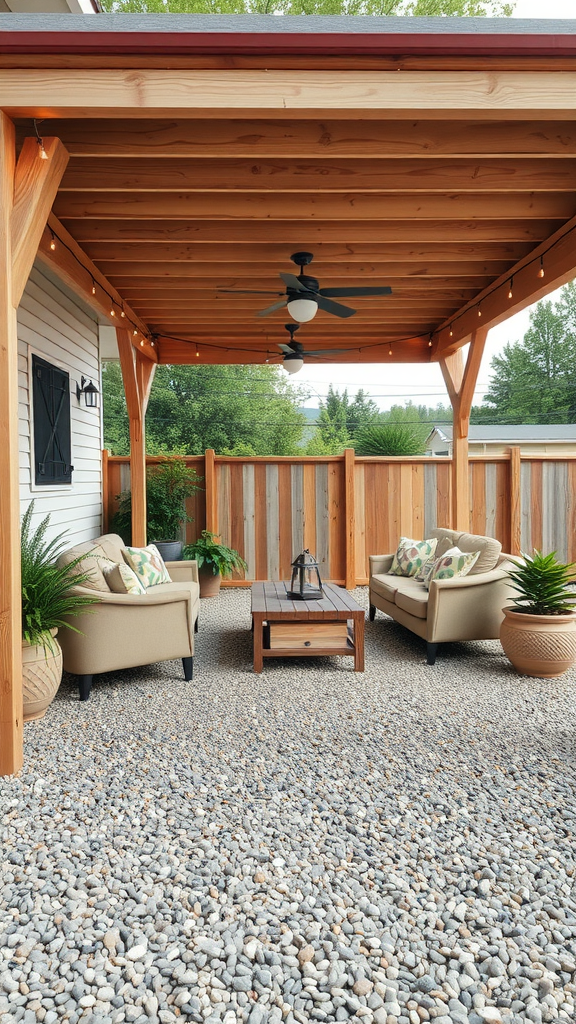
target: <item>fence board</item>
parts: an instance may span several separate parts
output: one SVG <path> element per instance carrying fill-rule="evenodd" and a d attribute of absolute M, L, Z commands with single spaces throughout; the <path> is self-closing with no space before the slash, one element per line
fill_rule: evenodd
<path fill-rule="evenodd" d="M 351 563 L 347 550 L 345 457 L 239 458 L 216 456 L 214 466 L 214 505 L 223 542 L 238 550 L 248 564 L 246 579 L 289 579 L 293 558 L 308 546 L 319 561 L 322 577 L 342 583 L 346 578 L 346 566 Z M 353 460 L 354 498 L 353 549 L 356 583 L 367 581 L 368 555 L 394 551 L 400 535 L 423 538 L 436 526 L 450 526 L 451 459 L 447 458 L 357 458 Z M 522 456 L 518 485 L 522 550 L 556 550 L 561 559 L 576 559 L 576 456 L 527 456 Z M 509 550 L 511 528 L 510 457 L 472 457 L 470 461 L 470 532 L 495 536 Z M 119 494 L 130 487 L 129 458 L 109 456 L 104 502 L 111 531 Z M 193 542 L 206 524 L 205 492 L 203 487 L 187 502 L 187 510 L 194 520 L 186 525 L 186 541 Z M 187 457 L 187 464 L 204 477 L 204 457 Z M 231 584 L 242 584 L 245 574 L 236 572 Z"/>

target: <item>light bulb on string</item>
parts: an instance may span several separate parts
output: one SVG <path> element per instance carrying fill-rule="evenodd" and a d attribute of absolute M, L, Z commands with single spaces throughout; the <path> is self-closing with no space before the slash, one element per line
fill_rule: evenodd
<path fill-rule="evenodd" d="M 39 135 L 36 118 L 33 122 L 35 132 L 38 145 L 40 159 L 44 160 L 48 160 L 48 155 L 45 149 L 44 144 L 43 138 Z"/>
<path fill-rule="evenodd" d="M 512 299 L 513 297 L 513 276 L 510 280 L 509 285 L 508 295 L 508 299 Z"/>
<path fill-rule="evenodd" d="M 393 352 L 392 351 L 392 346 L 390 345 L 388 354 L 390 355 L 388 356 L 392 356 Z"/>
<path fill-rule="evenodd" d="M 96 285 L 94 279 L 92 279 L 92 286 L 91 291 L 92 295 L 96 295 Z"/>
<path fill-rule="evenodd" d="M 126 316 L 126 314 L 123 307 L 120 314 L 121 318 L 125 318 Z"/>
<path fill-rule="evenodd" d="M 541 255 L 540 260 L 540 266 L 538 272 L 538 277 L 540 278 L 544 278 L 545 274 L 543 262 L 543 258 Z"/>
<path fill-rule="evenodd" d="M 143 338 L 140 342 L 140 346 L 143 347 L 144 347 L 145 341 L 144 343 L 144 339 Z"/>
<path fill-rule="evenodd" d="M 133 331 L 133 336 L 137 337 L 136 336 L 138 335 L 138 331 L 139 330 L 135 329 Z"/>
<path fill-rule="evenodd" d="M 449 336 L 452 337 L 453 337 L 453 331 L 452 327 L 450 327 L 449 332 Z"/>
<path fill-rule="evenodd" d="M 51 237 L 50 248 L 53 252 L 56 248 L 56 241 L 54 233 L 50 228 L 51 232 Z"/>
<path fill-rule="evenodd" d="M 477 314 L 480 319 L 482 316 L 482 312 L 480 308 L 481 307 L 478 307 Z"/>
<path fill-rule="evenodd" d="M 200 355 L 200 353 L 198 347 L 199 346 L 196 346 L 196 350 L 195 354 L 198 359 Z"/>

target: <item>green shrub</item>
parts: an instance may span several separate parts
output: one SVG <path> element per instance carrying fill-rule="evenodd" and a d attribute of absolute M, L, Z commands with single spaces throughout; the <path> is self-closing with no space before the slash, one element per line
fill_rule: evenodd
<path fill-rule="evenodd" d="M 230 577 L 233 571 L 247 570 L 247 564 L 237 551 L 217 542 L 215 534 L 204 529 L 199 538 L 192 544 L 185 547 L 183 554 L 184 559 L 196 560 L 199 569 L 204 568 L 216 575 L 220 574 L 224 578 Z"/>
<path fill-rule="evenodd" d="M 372 424 L 361 428 L 355 436 L 354 445 L 357 456 L 417 456 L 425 453 L 425 442 L 420 431 L 415 430 L 408 425 L 396 424 Z"/>
<path fill-rule="evenodd" d="M 193 468 L 189 468 L 182 457 L 171 457 L 147 467 L 147 531 L 150 542 L 175 540 L 179 538 L 181 525 L 194 519 L 186 513 L 185 501 L 200 489 L 199 484 L 200 479 Z M 131 533 L 131 491 L 126 491 L 118 496 L 119 505 L 112 522 L 113 529 L 120 534 L 126 543 L 130 543 Z"/>

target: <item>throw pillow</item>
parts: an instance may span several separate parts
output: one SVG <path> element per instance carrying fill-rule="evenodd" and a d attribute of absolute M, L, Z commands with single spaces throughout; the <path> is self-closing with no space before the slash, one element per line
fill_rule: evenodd
<path fill-rule="evenodd" d="M 111 568 L 105 570 L 104 575 L 107 583 L 111 591 L 118 594 L 136 594 L 141 595 L 147 592 L 135 572 L 126 563 L 114 563 Z"/>
<path fill-rule="evenodd" d="M 424 564 L 434 555 L 437 542 L 435 538 L 422 541 L 401 537 L 389 574 L 400 576 L 413 577 L 422 569 Z"/>
<path fill-rule="evenodd" d="M 150 587 L 164 583 L 172 582 L 165 564 L 158 550 L 153 543 L 144 548 L 126 547 L 123 551 L 124 558 L 128 565 L 133 569 L 140 581 L 146 589 Z"/>
<path fill-rule="evenodd" d="M 480 552 L 469 552 L 465 553 L 456 548 L 452 548 L 448 552 L 438 559 L 426 583 L 428 590 L 432 581 L 466 576 L 470 571 L 480 556 Z"/>

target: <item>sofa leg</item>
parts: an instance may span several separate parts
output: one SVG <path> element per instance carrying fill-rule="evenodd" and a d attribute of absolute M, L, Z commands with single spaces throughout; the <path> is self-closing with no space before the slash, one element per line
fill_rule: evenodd
<path fill-rule="evenodd" d="M 427 661 L 428 665 L 434 665 L 435 663 L 439 645 L 438 643 L 433 643 L 427 642 Z"/>
<path fill-rule="evenodd" d="M 369 621 L 374 621 L 376 612 L 376 607 L 370 603 L 369 608 Z"/>
<path fill-rule="evenodd" d="M 198 616 L 195 621 L 194 628 L 194 632 L 197 633 L 198 633 L 199 629 L 199 621 Z"/>
<path fill-rule="evenodd" d="M 87 701 L 89 698 L 92 686 L 93 679 L 93 675 L 80 675 L 78 679 L 79 697 L 80 701 Z"/>
<path fill-rule="evenodd" d="M 182 659 L 184 675 L 185 681 L 191 681 L 193 677 L 193 657 L 186 657 Z"/>

